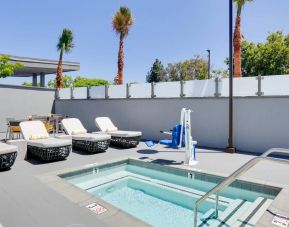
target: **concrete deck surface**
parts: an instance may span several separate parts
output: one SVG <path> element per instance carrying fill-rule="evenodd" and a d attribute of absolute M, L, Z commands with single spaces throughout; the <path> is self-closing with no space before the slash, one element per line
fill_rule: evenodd
<path fill-rule="evenodd" d="M 123 157 L 133 157 L 138 158 L 161 159 L 170 161 L 174 164 L 184 161 L 184 152 L 165 148 L 159 145 L 152 149 L 148 149 L 145 144 L 142 143 L 136 148 L 124 150 L 124 149 L 109 148 L 107 152 L 99 154 L 89 155 L 84 153 L 72 152 L 67 160 L 50 163 L 42 163 L 34 160 L 26 161 L 17 161 L 10 171 L 0 172 L 0 226 L 7 227 L 17 227 L 21 226 L 34 227 L 80 227 L 105 226 L 107 225 L 97 218 L 96 215 L 85 208 L 79 206 L 55 191 L 46 184 L 39 180 L 40 175 L 55 171 L 77 167 L 84 165 L 111 160 Z M 254 157 L 249 155 L 239 154 L 229 154 L 219 151 L 204 149 L 197 149 L 197 158 L 200 162 L 193 169 L 206 172 L 213 172 L 218 175 L 226 176 Z M 252 169 L 247 172 L 243 177 L 263 182 L 267 184 L 279 185 L 283 187 L 289 187 L 289 165 L 275 164 L 265 161 L 260 163 Z M 283 202 L 289 203 L 288 196 Z M 289 213 L 289 209 L 284 211 Z"/>

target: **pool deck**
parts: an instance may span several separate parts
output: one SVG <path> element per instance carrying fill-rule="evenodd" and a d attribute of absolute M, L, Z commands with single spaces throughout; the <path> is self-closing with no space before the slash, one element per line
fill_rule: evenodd
<path fill-rule="evenodd" d="M 72 152 L 67 160 L 50 163 L 41 163 L 35 160 L 23 161 L 17 161 L 10 171 L 0 172 L 0 226 L 7 227 L 29 226 L 30 227 L 59 227 L 126 226 L 146 226 L 143 222 L 116 211 L 108 215 L 102 215 L 102 218 L 84 207 L 95 200 L 91 197 L 81 196 L 76 190 L 68 188 L 63 188 L 63 184 L 58 184 L 49 178 L 54 172 L 63 171 L 91 164 L 109 162 L 119 159 L 132 157 L 147 160 L 161 161 L 167 164 L 172 165 L 182 166 L 181 163 L 184 159 L 184 152 L 166 148 L 159 145 L 153 149 L 149 149 L 142 143 L 136 148 L 124 150 L 124 149 L 109 148 L 107 152 L 99 154 L 90 155 L 77 152 Z M 282 192 L 277 197 L 268 210 L 272 213 L 277 213 L 289 217 L 289 165 L 279 164 L 263 161 L 258 164 L 246 173 L 242 178 L 271 185 L 279 186 L 283 188 Z M 228 154 L 220 151 L 204 149 L 197 149 L 197 158 L 200 162 L 192 168 L 193 170 L 213 173 L 217 175 L 227 176 L 242 165 L 255 156 L 240 154 Z M 271 224 L 273 216 L 267 211 L 256 226 L 275 226 Z M 68 193 L 60 193 L 60 188 Z"/>

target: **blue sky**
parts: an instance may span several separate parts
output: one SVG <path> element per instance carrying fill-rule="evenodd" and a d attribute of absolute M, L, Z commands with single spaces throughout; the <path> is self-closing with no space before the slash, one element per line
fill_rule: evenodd
<path fill-rule="evenodd" d="M 228 0 L 145 0 L 141 1 L 129 0 L 108 0 L 104 1 L 88 0 L 81 1 L 77 0 L 7 0 L 1 2 L 1 32 L 0 41 L 1 47 L 0 52 L 14 55 L 54 59 L 58 59 L 58 53 L 56 49 L 57 39 L 63 28 L 70 28 L 74 34 L 75 47 L 70 54 L 64 56 L 64 60 L 81 62 L 81 70 L 70 75 L 102 78 L 112 81 L 117 71 L 117 64 L 118 38 L 112 30 L 111 22 L 113 14 L 123 5 L 130 8 L 135 18 L 135 22 L 125 43 L 125 65 L 124 76 L 125 82 L 144 82 L 146 75 L 155 59 L 159 58 L 164 65 L 180 61 L 198 54 L 206 58 L 206 49 L 212 49 L 212 62 L 213 68 L 225 68 L 224 60 L 228 52 Z M 243 12 L 242 31 L 245 38 L 253 42 L 264 41 L 269 31 L 282 30 L 289 34 L 289 0 L 256 0 L 252 3 L 247 4 Z M 14 78 L 0 79 L 0 83 L 6 83 L 21 84 L 24 79 Z M 49 76 L 49 80 L 55 76 Z"/>

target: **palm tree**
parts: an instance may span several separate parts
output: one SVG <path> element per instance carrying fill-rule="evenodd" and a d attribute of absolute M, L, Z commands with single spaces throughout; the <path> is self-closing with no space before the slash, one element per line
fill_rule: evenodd
<path fill-rule="evenodd" d="M 60 51 L 59 61 L 58 63 L 56 80 L 57 88 L 62 88 L 62 63 L 63 53 L 69 53 L 74 46 L 73 41 L 73 35 L 71 30 L 64 28 L 66 29 L 63 29 L 61 36 L 60 34 L 59 40 L 57 46 L 57 50 Z"/>
<path fill-rule="evenodd" d="M 123 84 L 123 78 L 124 58 L 124 39 L 127 35 L 128 37 L 129 30 L 132 25 L 134 22 L 130 9 L 126 7 L 120 7 L 119 11 L 116 12 L 113 18 L 112 24 L 114 29 L 116 33 L 120 35 L 119 49 L 118 56 L 118 72 L 115 80 L 116 84 Z"/>
<path fill-rule="evenodd" d="M 241 46 L 242 42 L 241 23 L 241 13 L 243 8 L 246 3 L 246 2 L 250 2 L 254 0 L 234 0 L 235 3 L 237 7 L 237 12 L 235 24 L 234 35 L 233 46 L 234 44 L 234 76 L 236 77 L 240 77 L 242 76 L 241 67 Z"/>

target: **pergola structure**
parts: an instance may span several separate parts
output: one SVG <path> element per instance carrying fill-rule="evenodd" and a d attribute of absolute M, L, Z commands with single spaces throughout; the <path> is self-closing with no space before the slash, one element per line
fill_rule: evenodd
<path fill-rule="evenodd" d="M 58 61 L 45 59 L 35 58 L 24 57 L 14 56 L 9 55 L 10 59 L 9 61 L 12 63 L 20 62 L 23 66 L 22 68 L 18 70 L 14 73 L 13 77 L 32 77 L 32 86 L 37 86 L 38 78 L 39 75 L 40 79 L 40 87 L 45 87 L 45 75 L 52 74 L 56 74 L 57 70 Z M 63 61 L 62 66 L 63 72 L 79 71 L 80 67 L 80 63 L 75 62 Z"/>

